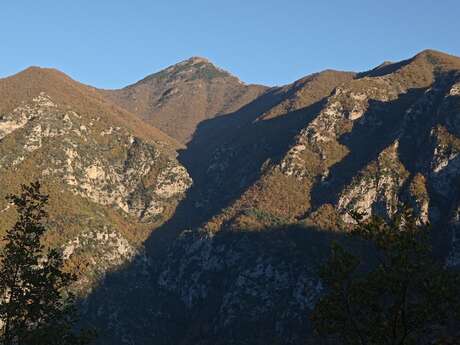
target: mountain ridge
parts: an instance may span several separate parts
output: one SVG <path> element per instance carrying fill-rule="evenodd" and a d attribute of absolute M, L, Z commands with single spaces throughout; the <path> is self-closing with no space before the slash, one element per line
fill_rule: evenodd
<path fill-rule="evenodd" d="M 171 138 L 157 129 L 147 126 L 134 115 L 112 103 L 108 103 L 106 99 L 101 96 L 97 89 L 80 83 L 74 80 L 64 73 L 56 69 L 36 67 L 34 66 L 25 69 L 11 76 L 0 79 L 0 95 L 4 100 L 0 105 L 0 112 L 10 110 L 24 101 L 40 94 L 40 92 L 45 92 L 55 99 L 60 101 L 63 106 L 68 106 L 75 107 L 81 111 L 86 111 L 88 108 L 95 107 L 101 110 L 107 117 L 109 112 L 121 125 L 132 128 L 140 137 L 164 141 L 176 148 L 183 147 L 175 139 Z M 83 104 L 80 99 L 92 100 L 89 105 Z"/>
<path fill-rule="evenodd" d="M 451 268 L 460 266 L 460 58 L 428 49 L 408 59 L 380 65 L 368 71 L 356 73 L 330 70 L 314 73 L 281 87 L 247 86 L 201 57 L 192 57 L 120 90 L 105 90 L 74 84 L 56 72 L 33 69 L 7 82 L 0 78 L 0 188 L 4 193 L 21 182 L 36 178 L 44 179 L 45 191 L 50 192 L 52 231 L 47 241 L 63 249 L 69 270 L 79 272 L 84 320 L 101 330 L 100 344 L 155 344 L 214 345 L 282 343 L 288 345 L 300 345 L 312 336 L 308 316 L 324 289 L 316 271 L 327 253 L 332 240 L 344 241 L 344 235 L 354 222 L 347 214 L 350 209 L 390 218 L 401 204 L 411 205 L 419 223 L 430 221 L 433 229 L 434 247 L 440 260 Z M 3 221 L 14 218 L 7 206 L 0 203 Z M 161 130 L 174 137 L 177 145 L 161 139 Z"/>
<path fill-rule="evenodd" d="M 148 122 L 159 128 L 180 142 L 185 144 L 190 141 L 198 123 L 206 119 L 232 112 L 243 106 L 262 94 L 268 88 L 260 85 L 247 85 L 243 83 L 236 77 L 210 63 L 206 58 L 192 57 L 148 76 L 135 83 L 118 90 L 100 90 L 110 100 L 131 112 L 135 113 Z"/>

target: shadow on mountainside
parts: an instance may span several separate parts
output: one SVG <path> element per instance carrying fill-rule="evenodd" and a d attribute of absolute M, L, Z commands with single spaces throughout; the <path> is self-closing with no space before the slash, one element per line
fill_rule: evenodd
<path fill-rule="evenodd" d="M 371 77 L 375 77 L 387 75 L 393 73 L 397 71 L 403 67 L 413 62 L 414 58 L 410 58 L 412 59 L 408 59 L 398 62 L 394 63 L 390 62 L 385 62 L 377 67 L 367 71 L 363 72 L 357 74 L 357 78 Z"/>
<path fill-rule="evenodd" d="M 153 338 L 155 344 L 178 344 L 185 339 L 194 338 L 196 332 L 211 332 L 213 320 L 218 317 L 218 306 L 230 286 L 236 284 L 231 280 L 242 266 L 226 267 L 207 283 L 213 291 L 199 302 L 200 308 L 188 309 L 180 293 L 160 287 L 158 280 L 170 261 L 186 259 L 191 253 L 182 247 L 184 241 L 174 241 L 179 238 L 191 239 L 192 243 L 201 241 L 189 234 L 179 237 L 186 229 L 195 229 L 238 197 L 260 175 L 262 164 L 268 160 L 277 160 L 285 152 L 300 129 L 308 124 L 320 110 L 324 101 L 318 102 L 306 108 L 288 113 L 276 118 L 257 121 L 257 118 L 280 101 L 282 97 L 276 94 L 277 90 L 271 90 L 235 113 L 220 116 L 200 123 L 193 139 L 185 150 L 180 152 L 179 159 L 191 174 L 194 183 L 184 199 L 179 204 L 173 216 L 161 226 L 153 231 L 145 243 L 145 250 L 130 263 L 103 277 L 98 285 L 81 304 L 88 322 L 96 325 L 102 330 L 100 343 L 121 344 L 151 344 Z M 230 243 L 238 242 L 241 235 L 249 247 L 239 260 L 247 260 L 256 266 L 257 255 L 267 254 L 270 248 L 261 248 L 258 238 L 270 238 L 272 233 L 287 239 L 286 243 L 297 247 L 296 240 L 314 247 L 320 245 L 301 238 L 312 236 L 308 231 L 299 230 L 296 236 L 290 237 L 295 232 L 285 231 L 279 233 L 267 230 L 257 234 L 249 232 L 219 234 L 216 238 L 224 243 L 230 238 Z M 217 184 L 209 175 L 208 169 L 213 153 L 218 147 L 233 145 L 237 156 L 232 156 L 223 174 L 224 184 Z M 188 269 L 178 275 L 193 274 L 193 265 L 187 265 Z M 210 201 L 205 208 L 197 206 L 207 196 Z M 317 236 L 327 238 L 339 235 L 319 232 Z M 272 245 L 284 245 L 279 238 Z M 243 324 L 233 327 L 231 332 L 236 332 Z M 293 270 L 299 264 L 289 263 Z M 257 251 L 252 252 L 251 246 L 257 246 Z M 204 319 L 200 317 L 205 309 Z M 302 328 L 306 321 L 302 319 Z M 241 183 L 244 174 L 246 179 Z M 286 256 L 287 250 L 281 257 Z"/>
<path fill-rule="evenodd" d="M 409 184 L 414 176 L 420 173 L 429 180 L 426 186 L 430 203 L 428 214 L 429 222 L 434 225 L 433 237 L 435 253 L 439 258 L 444 258 L 451 246 L 448 221 L 453 212 L 451 204 L 458 205 L 450 198 L 439 194 L 427 174 L 431 170 L 430 163 L 435 161 L 436 145 L 435 138 L 432 132 L 439 126 L 449 127 L 448 115 L 452 112 L 441 109 L 446 94 L 454 82 L 459 79 L 458 73 L 440 73 L 435 75 L 435 79 L 430 88 L 411 89 L 392 102 L 384 102 L 374 101 L 370 102 L 367 111 L 355 124 L 351 132 L 345 134 L 339 138 L 339 142 L 347 147 L 350 152 L 345 158 L 331 167 L 328 178 L 315 184 L 312 190 L 312 204 L 315 209 L 327 203 L 337 204 L 340 194 L 353 180 L 361 171 L 378 158 L 378 154 L 397 140 L 399 144 L 397 150 L 399 160 L 410 175 L 400 189 L 399 196 L 403 202 L 409 202 L 409 205 L 414 206 L 408 199 Z M 455 199 L 459 192 L 457 186 L 452 186 L 451 194 Z"/>
<path fill-rule="evenodd" d="M 182 230 L 197 228 L 236 199 L 254 182 L 260 177 L 262 166 L 267 160 L 276 161 L 286 152 L 299 130 L 308 124 L 320 110 L 324 104 L 323 100 L 303 109 L 293 111 L 275 118 L 257 121 L 258 117 L 279 102 L 282 97 L 275 95 L 277 90 L 272 90 L 234 113 L 219 116 L 200 123 L 192 140 L 185 149 L 179 152 L 178 160 L 186 167 L 193 180 L 193 184 L 185 197 L 179 204 L 173 216 L 158 228 L 153 231 L 146 243 L 150 255 L 161 257 L 163 252 Z M 225 168 L 214 172 L 211 168 L 220 164 Z M 222 153 L 221 157 L 214 156 L 216 152 Z"/>
<path fill-rule="evenodd" d="M 137 255 L 133 261 L 106 275 L 82 304 L 87 322 L 100 328 L 100 344 L 171 344 L 196 345 L 285 343 L 290 344 L 303 344 L 308 332 L 308 311 L 314 298 L 316 270 L 333 240 L 344 241 L 344 235 L 299 225 L 286 225 L 264 230 L 220 231 L 212 236 L 197 230 L 204 222 L 237 199 L 260 175 L 266 161 L 277 162 L 286 151 L 299 131 L 314 119 L 324 104 L 324 99 L 308 107 L 266 120 L 259 119 L 261 115 L 280 101 L 282 97 L 276 94 L 276 89 L 268 92 L 236 112 L 203 121 L 186 149 L 180 152 L 179 159 L 191 174 L 194 183 L 172 217 L 152 233 L 145 244 L 145 251 Z M 338 194 L 360 170 L 377 158 L 378 154 L 396 140 L 400 139 L 399 153 L 401 160 L 412 175 L 419 169 L 407 162 L 413 161 L 416 153 L 427 148 L 426 139 L 416 140 L 401 135 L 403 129 L 415 125 L 406 119 L 406 110 L 417 101 L 427 89 L 413 89 L 391 102 L 371 102 L 367 111 L 349 134 L 342 136 L 339 141 L 350 149 L 349 155 L 332 167 L 329 179 L 315 185 L 312 194 L 313 206 L 337 201 Z M 432 128 L 432 122 L 423 121 L 418 125 Z M 366 250 L 360 245 L 350 244 L 357 250 Z M 311 296 L 302 295 L 302 291 L 311 291 Z M 431 107 L 425 113 L 433 114 Z M 425 135 L 429 135 L 428 130 L 423 127 Z M 277 339 L 280 333 L 284 339 Z"/>
<path fill-rule="evenodd" d="M 189 192 L 190 197 L 199 207 L 193 211 L 203 214 L 202 220 L 207 220 L 237 199 L 255 182 L 260 178 L 265 166 L 269 163 L 275 164 L 279 162 L 292 144 L 296 135 L 314 119 L 326 102 L 325 98 L 309 106 L 268 119 L 260 119 L 260 115 L 264 113 L 268 107 L 260 108 L 259 104 L 251 104 L 235 114 L 224 115 L 210 120 L 203 121 L 199 126 L 193 139 L 186 150 L 180 152 L 179 159 L 191 174 L 194 181 L 194 185 Z M 234 116 L 238 117 L 248 113 L 252 115 L 241 122 L 235 121 Z M 211 135 L 215 136 L 216 140 L 206 141 Z M 258 111 L 252 111 L 254 106 L 258 107 Z"/>
<path fill-rule="evenodd" d="M 454 84 L 460 81 L 460 72 L 456 71 L 450 72 L 435 72 L 435 81 L 430 89 L 425 93 L 423 101 L 418 103 L 407 119 L 405 135 L 400 138 L 399 154 L 401 161 L 412 175 L 432 170 L 430 165 L 438 160 L 436 156 L 439 152 L 440 141 L 445 134 L 459 139 L 460 135 L 460 128 L 454 124 L 458 121 L 458 113 L 454 109 L 460 109 L 460 96 L 451 96 L 446 101 L 446 97 Z M 426 185 L 428 196 L 430 201 L 429 220 L 431 224 L 436 224 L 433 234 L 433 241 L 434 252 L 437 257 L 442 258 L 452 249 L 452 224 L 449 223 L 459 202 L 460 188 L 458 183 L 450 183 L 447 195 L 440 194 L 435 183 L 431 182 Z M 432 172 L 438 175 L 459 164 L 459 157 L 450 160 L 440 171 Z M 438 131 L 442 127 L 446 132 Z"/>
<path fill-rule="evenodd" d="M 386 102 L 371 100 L 366 111 L 359 120 L 355 120 L 351 131 L 341 136 L 338 141 L 347 148 L 349 152 L 346 157 L 331 167 L 327 179 L 317 182 L 312 190 L 312 204 L 315 209 L 325 203 L 337 204 L 339 194 L 368 164 L 377 159 L 378 155 L 385 149 L 399 139 L 406 120 L 405 113 L 410 106 L 412 106 L 425 91 L 427 89 L 411 89 L 406 93 L 401 95 L 394 101 Z"/>
<path fill-rule="evenodd" d="M 447 113 L 443 113 L 441 107 L 446 95 L 456 80 L 460 80 L 460 73 L 456 72 L 450 73 L 435 73 L 435 80 L 431 88 L 425 91 L 424 98 L 412 107 L 411 112 L 406 118 L 405 129 L 405 135 L 401 137 L 399 149 L 400 158 L 408 170 L 415 173 L 419 168 L 420 162 L 414 162 L 414 155 L 420 153 L 420 149 L 428 144 L 432 145 L 430 138 L 432 129 L 439 125 L 448 126 L 449 118 Z M 460 131 L 453 134 L 460 137 Z"/>
<path fill-rule="evenodd" d="M 193 184 L 182 201 L 178 205 L 172 217 L 159 227 L 153 231 L 146 243 L 150 255 L 161 257 L 163 252 L 176 237 L 185 229 L 193 229 L 198 227 L 222 207 L 223 203 L 218 201 L 214 202 L 211 208 L 200 207 L 206 197 L 206 193 L 215 181 L 210 180 L 206 174 L 214 150 L 225 141 L 228 137 L 232 138 L 240 132 L 242 128 L 251 124 L 255 119 L 280 101 L 281 97 L 275 96 L 276 88 L 269 91 L 234 113 L 223 115 L 201 122 L 198 127 L 192 140 L 188 143 L 187 148 L 179 151 L 178 160 L 186 168 L 193 180 Z"/>
<path fill-rule="evenodd" d="M 106 275 L 99 285 L 83 303 L 86 322 L 99 329 L 99 344 L 152 344 L 165 345 L 182 344 L 186 345 L 251 344 L 281 343 L 286 344 L 302 344 L 311 333 L 308 318 L 309 312 L 321 289 L 317 276 L 317 270 L 327 255 L 332 241 L 338 241 L 353 248 L 354 253 L 368 250 L 363 243 L 356 242 L 339 233 L 324 231 L 300 225 L 288 225 L 258 231 L 252 230 L 222 231 L 211 237 L 195 232 L 186 232 L 171 246 L 167 255 L 150 268 L 141 255 L 125 267 Z"/>

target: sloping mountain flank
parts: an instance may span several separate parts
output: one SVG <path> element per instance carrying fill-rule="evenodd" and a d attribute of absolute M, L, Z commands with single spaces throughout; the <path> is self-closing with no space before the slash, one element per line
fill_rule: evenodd
<path fill-rule="evenodd" d="M 40 179 L 45 191 L 50 194 L 51 231 L 48 235 L 47 244 L 62 247 L 69 269 L 79 274 L 78 289 L 85 293 L 106 272 L 128 261 L 142 250 L 142 244 L 152 230 L 157 227 L 172 215 L 177 204 L 191 184 L 191 180 L 185 168 L 177 162 L 175 149 L 181 145 L 157 129 L 147 125 L 136 117 L 101 98 L 97 91 L 76 82 L 56 70 L 30 68 L 14 76 L 0 80 L 0 186 L 1 194 L 0 203 L 2 230 L 14 221 L 15 213 L 3 196 L 17 191 L 20 184 Z"/>
<path fill-rule="evenodd" d="M 260 95 L 267 87 L 256 85 L 246 85 L 229 73 L 217 67 L 207 60 L 200 57 L 193 57 L 189 59 L 151 75 L 134 84 L 119 90 L 106 90 L 102 91 L 108 98 L 125 109 L 140 116 L 140 117 L 182 143 L 186 143 L 190 141 L 198 123 L 210 118 L 235 111 Z"/>

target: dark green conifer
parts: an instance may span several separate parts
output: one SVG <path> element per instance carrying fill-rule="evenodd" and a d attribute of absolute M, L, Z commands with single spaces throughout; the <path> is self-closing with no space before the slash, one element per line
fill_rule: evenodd
<path fill-rule="evenodd" d="M 36 182 L 28 186 L 22 185 L 21 194 L 8 196 L 9 201 L 17 208 L 18 219 L 12 228 L 7 231 L 3 239 L 4 247 L 0 257 L 0 318 L 2 322 L 0 332 L 0 342 L 4 345 L 45 345 L 85 344 L 89 342 L 91 334 L 85 331 L 76 332 L 74 328 L 77 314 L 74 304 L 74 297 L 68 290 L 71 283 L 77 278 L 72 274 L 63 271 L 63 259 L 59 250 L 53 249 L 45 249 L 41 242 L 46 230 L 47 215 L 46 208 L 48 197 L 40 192 L 40 184 Z"/>
<path fill-rule="evenodd" d="M 316 306 L 312 314 L 313 327 L 319 335 L 332 339 L 335 343 L 350 345 L 405 345 L 426 343 L 449 331 L 449 322 L 458 318 L 460 298 L 460 282 L 458 274 L 445 268 L 441 263 L 434 259 L 431 250 L 428 225 L 418 225 L 410 210 L 405 209 L 390 222 L 374 216 L 368 221 L 362 221 L 362 215 L 354 214 L 358 224 L 352 232 L 353 236 L 369 241 L 375 255 L 376 264 L 367 263 L 338 244 L 334 244 L 331 256 L 321 271 L 321 277 L 328 290 Z"/>

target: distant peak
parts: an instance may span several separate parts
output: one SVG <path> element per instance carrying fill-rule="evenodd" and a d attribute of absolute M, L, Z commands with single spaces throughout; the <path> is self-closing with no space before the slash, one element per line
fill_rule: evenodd
<path fill-rule="evenodd" d="M 46 71 L 51 72 L 55 72 L 64 73 L 55 68 L 49 67 L 45 67 L 33 65 L 24 69 L 23 71 L 40 71 L 44 72 Z"/>
<path fill-rule="evenodd" d="M 37 66 L 30 66 L 19 72 L 7 78 L 20 78 L 45 79 L 53 79 L 58 80 L 55 78 L 65 79 L 70 79 L 66 74 L 54 68 L 41 67 Z"/>
<path fill-rule="evenodd" d="M 197 56 L 193 56 L 189 58 L 169 67 L 170 68 L 174 68 L 180 66 L 180 67 L 184 66 L 188 66 L 201 65 L 199 66 L 205 65 L 212 66 L 217 68 L 210 60 L 204 57 Z"/>
<path fill-rule="evenodd" d="M 415 55 L 416 56 L 412 59 L 415 61 L 425 60 L 434 65 L 442 65 L 457 64 L 460 62 L 460 58 L 443 52 L 431 49 L 426 49 Z"/>
<path fill-rule="evenodd" d="M 426 49 L 422 51 L 419 53 L 415 55 L 417 56 L 448 56 L 448 54 L 432 49 Z"/>
<path fill-rule="evenodd" d="M 33 65 L 31 66 L 30 66 L 26 68 L 23 70 L 24 72 L 27 71 L 31 71 L 42 70 L 43 68 L 39 66 Z"/>
<path fill-rule="evenodd" d="M 231 78 L 236 80 L 240 83 L 242 83 L 237 77 L 215 65 L 206 58 L 198 56 L 192 56 L 192 57 L 170 66 L 156 73 L 150 75 L 134 84 L 143 83 L 147 82 L 151 80 L 165 79 L 170 81 L 175 80 L 210 80 L 220 78 Z"/>
<path fill-rule="evenodd" d="M 43 74 L 57 72 L 57 70 L 49 68 L 42 67 L 33 65 L 34 66 L 30 66 L 17 73 L 18 74 Z"/>
<path fill-rule="evenodd" d="M 184 61 L 187 62 L 194 64 L 201 63 L 211 63 L 208 59 L 203 57 L 197 56 L 193 56 L 188 59 Z"/>

